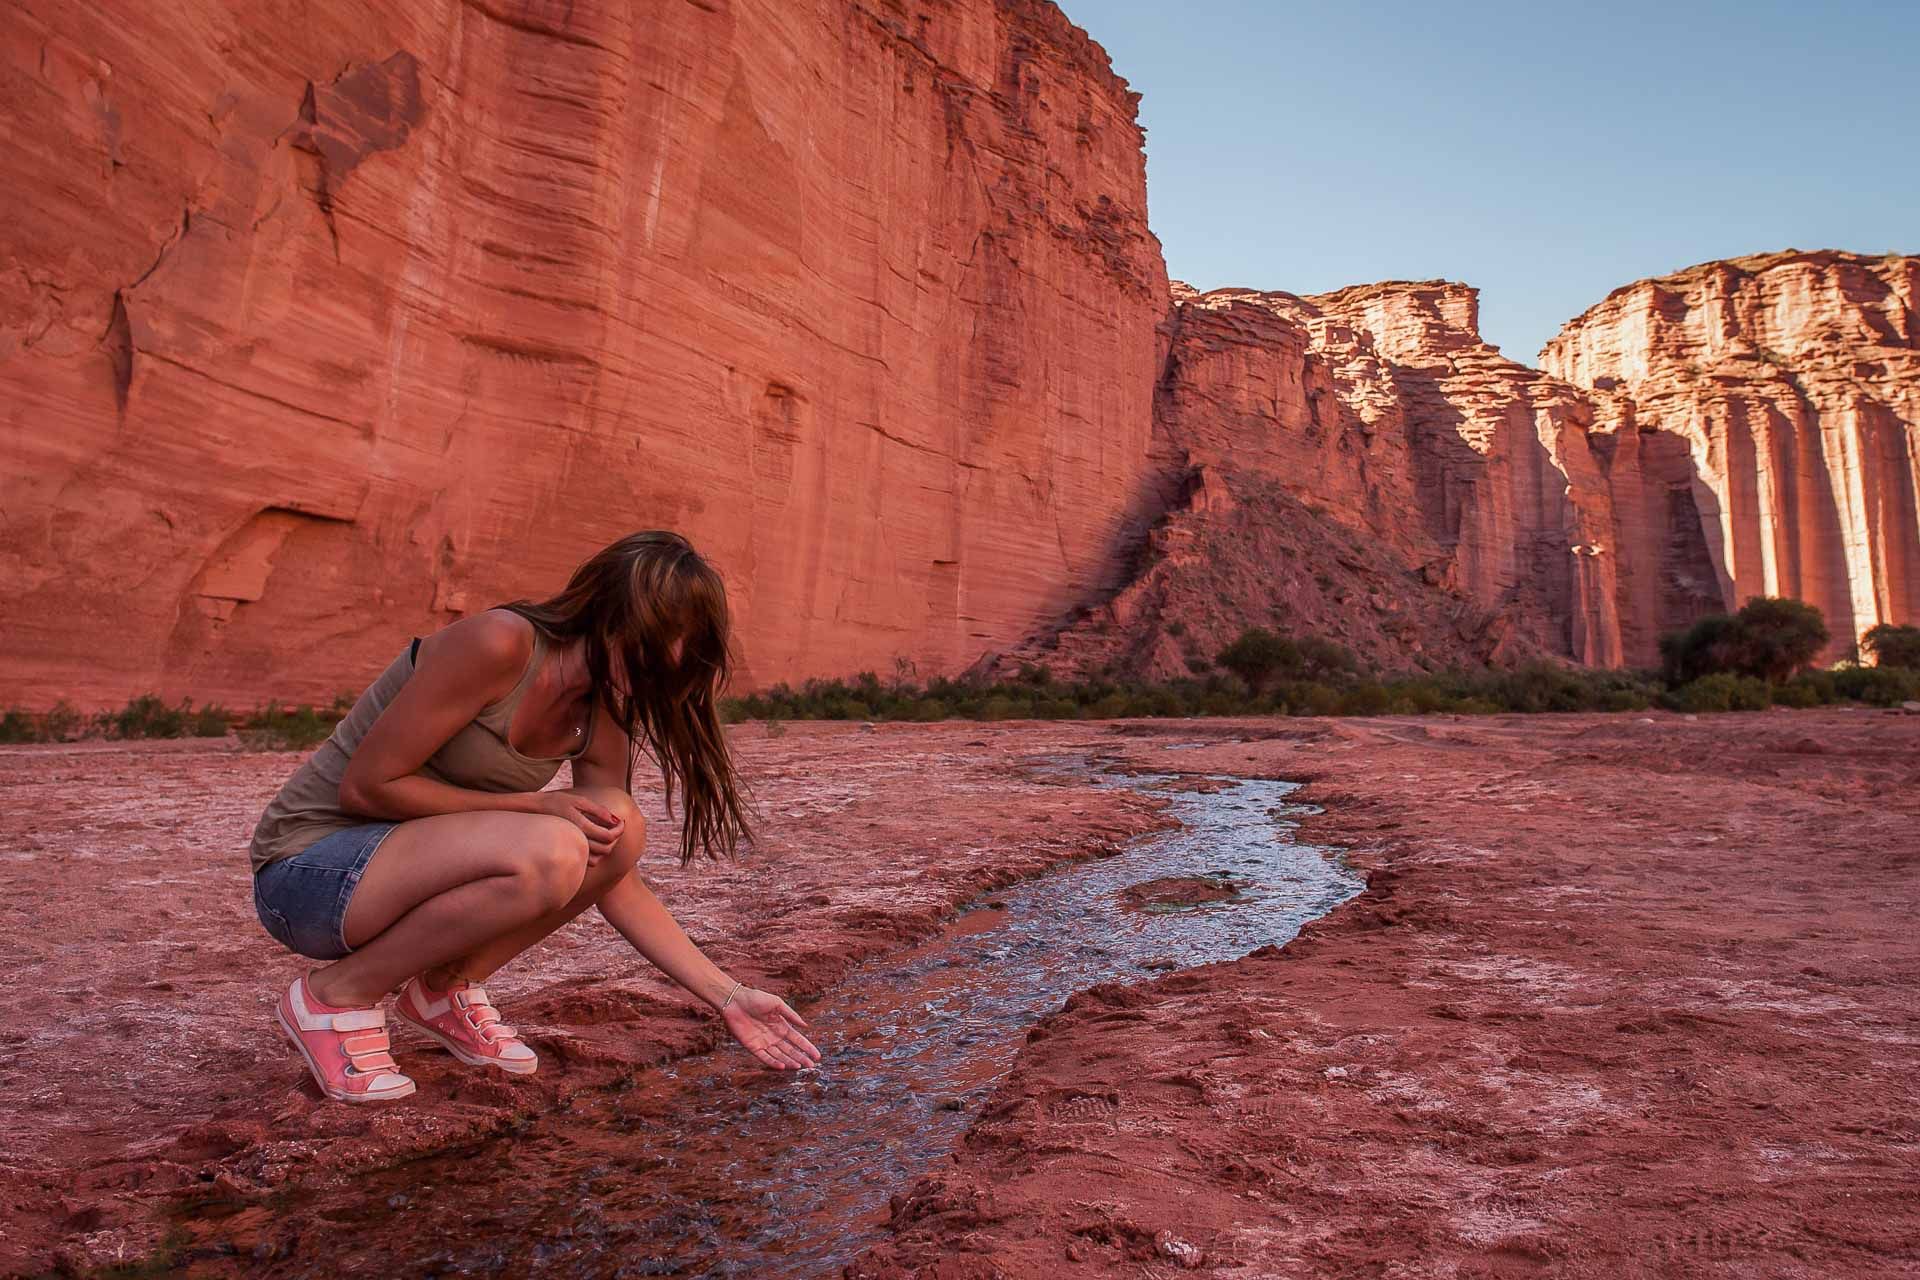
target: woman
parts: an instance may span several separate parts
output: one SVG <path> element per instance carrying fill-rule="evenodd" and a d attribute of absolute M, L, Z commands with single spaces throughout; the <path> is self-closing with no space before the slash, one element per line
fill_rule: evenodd
<path fill-rule="evenodd" d="M 780 1069 L 810 1066 L 820 1055 L 800 1031 L 806 1023 L 779 997 L 732 980 L 701 953 L 634 870 L 645 843 L 645 825 L 630 794 L 631 773 L 643 744 L 662 771 L 670 813 L 676 783 L 682 799 L 681 861 L 732 853 L 747 827 L 715 701 L 729 674 L 729 618 L 722 581 L 683 538 L 668 532 L 641 532 L 620 540 L 581 564 L 562 593 L 542 603 L 515 602 L 452 624 L 401 653 L 267 807 L 252 841 L 256 909 L 269 934 L 301 955 L 333 962 L 296 979 L 280 997 L 276 1015 L 327 1097 L 357 1103 L 405 1097 L 416 1089 L 392 1057 L 381 1000 L 397 987 L 395 1014 L 469 1065 L 523 1075 L 537 1069 L 536 1055 L 501 1018 L 483 984 L 500 967 L 592 905 L 653 965 L 720 1012 L 730 1032 L 763 1063 Z M 545 791 L 564 760 L 572 764 L 572 788 Z"/>

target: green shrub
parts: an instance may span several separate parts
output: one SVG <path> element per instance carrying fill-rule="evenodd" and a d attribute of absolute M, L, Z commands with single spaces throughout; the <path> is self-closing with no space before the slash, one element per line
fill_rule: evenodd
<path fill-rule="evenodd" d="M 339 696 L 327 709 L 317 709 L 309 705 L 283 707 L 274 700 L 242 722 L 239 734 L 242 744 L 251 750 L 280 751 L 313 749 L 328 737 L 353 704 L 344 696 Z"/>
<path fill-rule="evenodd" d="M 1805 678 L 1809 673 L 1802 673 L 1772 689 L 1771 696 L 1773 704 L 1777 706 L 1805 709 L 1822 705 L 1825 700 L 1821 698 L 1819 686 Z"/>
<path fill-rule="evenodd" d="M 1844 666 L 1829 672 L 1837 698 L 1861 702 L 1876 706 L 1895 706 L 1907 700 L 1920 700 L 1920 671 L 1894 667 Z"/>
<path fill-rule="evenodd" d="M 1330 686 L 1317 681 L 1302 681 L 1294 684 L 1286 690 L 1285 696 L 1289 714 L 1297 716 L 1328 716 L 1338 714 L 1340 705 L 1340 693 Z"/>
<path fill-rule="evenodd" d="M 1672 701 L 1677 710 L 1699 713 L 1766 709 L 1771 703 L 1771 689 L 1766 681 L 1757 677 L 1726 672 L 1719 672 L 1691 681 L 1673 692 Z"/>
<path fill-rule="evenodd" d="M 1787 706 L 1804 706 L 1825 705 L 1842 700 L 1834 672 L 1816 668 L 1801 672 L 1782 684 L 1776 692 L 1776 702 Z M 1780 698 L 1782 693 L 1786 695 L 1785 699 Z"/>
<path fill-rule="evenodd" d="M 1920 669 L 1920 626 L 1881 623 L 1867 631 L 1860 641 L 1861 650 L 1873 657 L 1876 667 L 1887 668 Z"/>
<path fill-rule="evenodd" d="M 1355 686 L 1340 696 L 1337 705 L 1338 715 L 1375 715 L 1387 713 L 1394 700 L 1384 687 L 1376 683 L 1368 683 Z"/>
<path fill-rule="evenodd" d="M 78 737 L 83 730 L 85 722 L 80 713 L 68 702 L 60 700 L 41 718 L 41 726 L 45 741 L 67 741 Z"/>
<path fill-rule="evenodd" d="M 148 694 L 134 698 L 120 711 L 102 713 L 94 719 L 94 729 L 105 737 L 121 739 L 171 739 L 185 737 L 215 737 L 226 735 L 233 718 L 230 712 L 216 705 L 194 709 L 190 699 L 184 700 L 177 706 L 170 706 L 156 695 Z"/>
<path fill-rule="evenodd" d="M 1301 673 L 1310 679 L 1336 680 L 1356 671 L 1359 665 L 1353 654 L 1338 643 L 1321 637 L 1311 636 L 1297 641 Z"/>
<path fill-rule="evenodd" d="M 1751 676 L 1778 684 L 1812 662 L 1831 637 L 1818 609 L 1801 601 L 1783 598 L 1753 597 L 1734 615 L 1709 615 L 1681 632 L 1670 633 L 1659 641 L 1668 684 L 1681 687 L 1709 674 L 1726 673 Z"/>
<path fill-rule="evenodd" d="M 1435 682 L 1424 680 L 1394 682 L 1390 687 L 1397 704 L 1404 704 L 1408 709 L 1407 713 L 1428 714 L 1453 710 L 1456 700 Z"/>
<path fill-rule="evenodd" d="M 1254 627 L 1246 630 L 1232 643 L 1218 653 L 1215 659 L 1217 665 L 1242 679 L 1251 691 L 1258 693 L 1270 679 L 1283 674 L 1296 674 L 1301 670 L 1303 657 L 1300 647 L 1294 642 L 1265 628 Z"/>
<path fill-rule="evenodd" d="M 1204 692 L 1200 699 L 1198 709 L 1200 714 L 1208 716 L 1231 716 L 1245 714 L 1246 708 L 1245 697 L 1228 690 L 1215 689 Z"/>

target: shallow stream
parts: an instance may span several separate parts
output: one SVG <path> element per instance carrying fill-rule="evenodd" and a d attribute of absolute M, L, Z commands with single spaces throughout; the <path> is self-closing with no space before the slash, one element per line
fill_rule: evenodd
<path fill-rule="evenodd" d="M 1303 925 L 1360 892 L 1361 879 L 1325 850 L 1292 841 L 1295 783 L 1223 777 L 1091 774 L 1084 759 L 1051 758 L 1034 763 L 1099 787 L 1165 790 L 1180 828 L 1145 837 L 1112 858 L 1063 866 L 974 903 L 933 940 L 864 965 L 804 1011 L 825 1059 L 818 1069 L 795 1076 L 744 1076 L 732 1048 L 653 1072 L 634 1089 L 576 1105 L 472 1151 L 417 1161 L 369 1179 L 359 1206 L 303 1206 L 296 1191 L 285 1209 L 350 1227 L 406 1213 L 411 1241 L 406 1257 L 389 1259 L 395 1274 L 528 1274 L 602 1276 L 810 1277 L 831 1274 L 881 1237 L 890 1200 L 952 1150 L 984 1100 L 1010 1068 L 1030 1026 L 1081 989 L 1234 958 L 1291 939 Z"/>

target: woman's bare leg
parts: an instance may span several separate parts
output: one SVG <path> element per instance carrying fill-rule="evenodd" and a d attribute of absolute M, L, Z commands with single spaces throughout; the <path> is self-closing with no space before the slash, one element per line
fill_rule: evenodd
<path fill-rule="evenodd" d="M 554 816 L 489 811 L 434 816 L 402 823 L 387 836 L 369 862 L 349 904 L 344 930 L 354 953 L 314 973 L 309 983 L 315 997 L 329 1005 L 369 1006 L 410 977 L 473 951 L 476 947 L 559 910 L 579 892 L 586 871 L 588 850 L 585 835 L 572 823 Z"/>
<path fill-rule="evenodd" d="M 484 982 L 497 970 L 592 906 L 626 875 L 631 874 L 645 847 L 645 823 L 630 795 L 616 787 L 586 787 L 573 789 L 603 805 L 624 821 L 624 831 L 612 850 L 589 867 L 578 891 L 562 907 L 484 943 L 466 955 L 434 967 L 424 974 L 430 986 L 441 991 L 454 981 Z"/>

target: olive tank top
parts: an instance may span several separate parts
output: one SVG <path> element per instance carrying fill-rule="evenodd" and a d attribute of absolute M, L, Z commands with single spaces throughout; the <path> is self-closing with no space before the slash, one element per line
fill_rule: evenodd
<path fill-rule="evenodd" d="M 327 740 L 297 770 L 268 805 L 255 828 L 250 850 L 253 871 L 302 851 L 329 833 L 379 820 L 342 810 L 338 786 L 356 746 L 414 671 L 420 642 L 416 637 L 357 700 Z M 417 773 L 460 788 L 493 792 L 536 792 L 548 786 L 562 762 L 578 758 L 590 747 L 595 717 L 590 717 L 586 738 L 576 752 L 558 757 L 533 757 L 521 754 L 508 743 L 508 726 L 549 645 L 545 635 L 535 626 L 533 651 L 519 681 L 503 698 L 487 706 L 435 751 Z"/>

